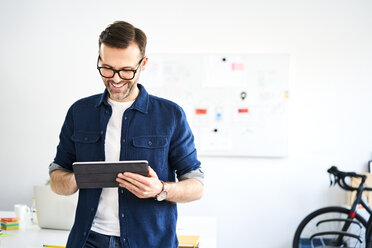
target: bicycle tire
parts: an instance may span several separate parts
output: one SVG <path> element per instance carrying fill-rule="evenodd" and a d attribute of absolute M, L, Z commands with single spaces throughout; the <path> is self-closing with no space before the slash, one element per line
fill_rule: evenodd
<path fill-rule="evenodd" d="M 342 232 L 342 227 L 347 220 L 350 210 L 342 207 L 338 207 L 327 207 L 319 209 L 311 213 L 303 219 L 296 230 L 293 242 L 293 248 L 324 247 L 330 247 L 334 241 L 334 238 L 342 234 L 344 246 L 333 246 L 336 247 L 366 247 L 365 240 L 365 234 L 367 227 L 367 222 L 360 214 L 356 214 L 347 232 Z M 310 237 L 318 237 L 321 233 L 324 237 L 314 240 L 310 240 Z M 361 242 L 354 238 L 355 234 L 360 237 Z M 357 245 L 345 246 L 348 243 L 354 243 Z M 319 227 L 320 223 L 326 223 L 329 225 L 323 225 Z M 359 223 L 362 225 L 353 225 Z M 323 220 L 328 219 L 328 222 Z"/>
<path fill-rule="evenodd" d="M 372 222 L 370 219 L 367 224 L 368 228 L 367 229 L 366 240 L 367 238 L 367 244 L 366 248 L 372 248 Z"/>

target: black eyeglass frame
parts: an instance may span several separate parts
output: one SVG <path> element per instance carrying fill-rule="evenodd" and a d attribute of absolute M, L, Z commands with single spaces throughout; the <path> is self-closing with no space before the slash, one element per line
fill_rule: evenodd
<path fill-rule="evenodd" d="M 143 58 L 137 63 L 139 64 L 137 68 L 135 70 L 131 69 L 123 69 L 117 70 L 112 68 L 101 66 L 100 68 L 99 64 L 100 56 L 98 56 L 97 64 L 97 68 L 98 70 L 100 75 L 105 78 L 113 78 L 115 75 L 117 73 L 121 79 L 126 80 L 132 80 L 135 76 L 140 67 L 141 67 L 142 63 L 142 62 L 145 57 L 141 57 Z M 113 75 L 114 76 L 109 77 L 102 75 L 101 70 L 101 68 L 108 69 L 112 70 L 114 72 Z M 133 72 L 133 77 L 129 78 L 125 78 L 121 77 L 120 72 L 122 71 L 129 71 Z"/>

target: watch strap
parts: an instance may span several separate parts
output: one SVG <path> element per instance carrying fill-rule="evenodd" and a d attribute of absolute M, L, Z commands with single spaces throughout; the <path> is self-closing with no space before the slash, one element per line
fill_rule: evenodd
<path fill-rule="evenodd" d="M 158 201 L 162 201 L 165 200 L 165 199 L 167 195 L 168 190 L 167 185 L 168 184 L 163 181 L 161 179 L 160 181 L 162 184 L 163 185 L 162 190 L 156 197 L 155 199 Z"/>

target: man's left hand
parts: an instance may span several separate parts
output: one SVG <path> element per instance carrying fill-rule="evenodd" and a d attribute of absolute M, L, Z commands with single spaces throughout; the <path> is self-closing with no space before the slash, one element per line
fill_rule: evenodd
<path fill-rule="evenodd" d="M 149 166 L 149 177 L 146 177 L 139 174 L 127 172 L 118 174 L 116 180 L 119 184 L 119 186 L 125 188 L 135 195 L 139 198 L 150 198 L 155 197 L 162 191 L 163 185 L 160 181 L 155 171 Z"/>

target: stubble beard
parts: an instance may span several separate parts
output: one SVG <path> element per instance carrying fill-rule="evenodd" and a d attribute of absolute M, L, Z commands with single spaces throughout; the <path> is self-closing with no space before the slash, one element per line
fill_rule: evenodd
<path fill-rule="evenodd" d="M 124 92 L 112 92 L 110 88 L 111 87 L 110 85 L 112 81 L 113 80 L 107 80 L 109 81 L 105 82 L 106 86 L 106 88 L 108 91 L 110 95 L 110 98 L 114 99 L 112 100 L 117 100 L 121 101 L 126 99 L 127 97 L 131 95 L 131 94 L 137 86 L 137 80 L 132 83 L 131 81 L 123 81 L 127 84 L 126 85 L 122 87 L 129 86 Z"/>

